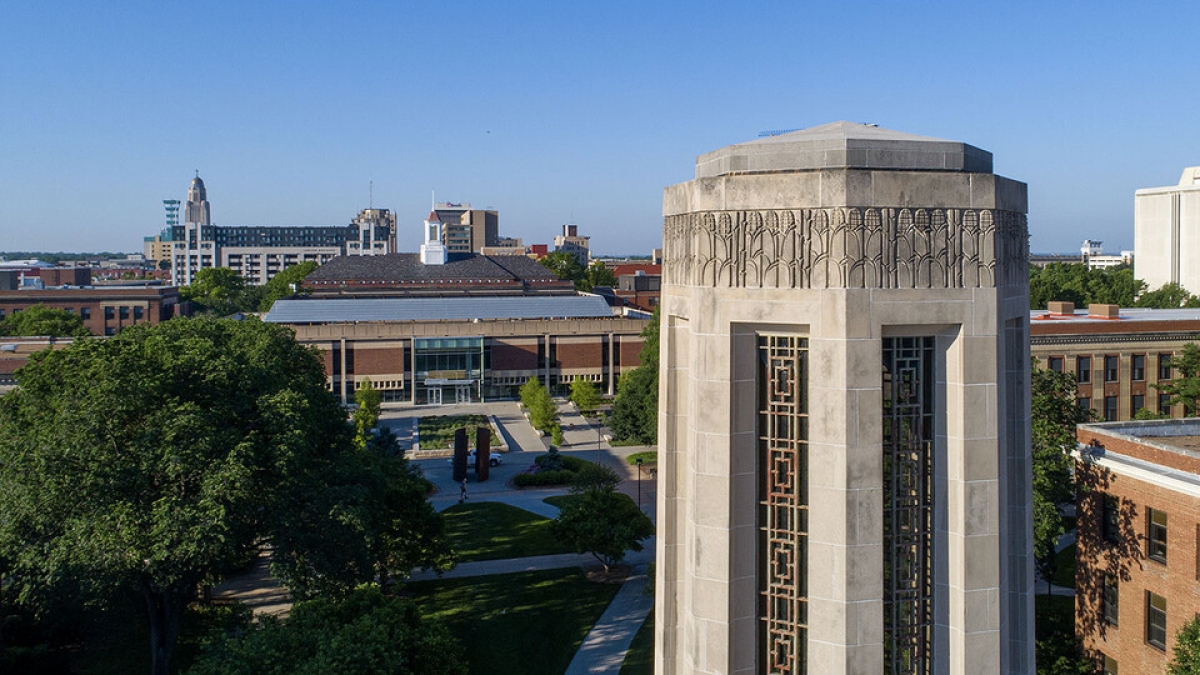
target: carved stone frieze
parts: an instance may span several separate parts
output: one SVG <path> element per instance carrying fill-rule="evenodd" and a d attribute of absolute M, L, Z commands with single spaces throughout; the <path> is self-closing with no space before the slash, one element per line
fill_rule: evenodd
<path fill-rule="evenodd" d="M 865 288 L 924 289 L 992 287 L 1023 283 L 1027 280 L 1028 244 L 1026 216 L 1020 213 L 983 209 L 837 208 L 696 212 L 666 217 L 664 227 L 665 281 L 669 284 L 687 286 L 774 288 Z"/>

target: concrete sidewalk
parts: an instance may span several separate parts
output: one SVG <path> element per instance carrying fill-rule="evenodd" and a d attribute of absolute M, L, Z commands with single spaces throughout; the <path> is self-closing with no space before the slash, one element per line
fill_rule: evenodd
<path fill-rule="evenodd" d="M 596 674 L 619 675 L 620 671 L 633 638 L 653 610 L 654 599 L 645 592 L 649 581 L 643 568 L 627 579 L 604 613 L 588 633 L 564 675 L 587 675 Z"/>
<path fill-rule="evenodd" d="M 486 576 L 538 570 L 557 569 L 572 567 L 594 567 L 599 565 L 598 560 L 590 554 L 577 554 L 569 553 L 460 563 L 455 569 L 444 573 L 439 577 L 435 571 L 415 571 L 410 578 L 411 581 L 421 581 L 442 578 L 460 578 L 476 576 Z M 624 564 L 637 568 L 654 561 L 655 541 L 652 536 L 644 542 L 642 552 L 628 552 Z"/>

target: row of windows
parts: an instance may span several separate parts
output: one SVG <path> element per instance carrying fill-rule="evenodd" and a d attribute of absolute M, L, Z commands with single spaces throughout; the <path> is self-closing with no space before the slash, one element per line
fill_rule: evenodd
<path fill-rule="evenodd" d="M 1100 412 L 1104 421 L 1119 421 L 1118 412 L 1119 396 L 1105 396 L 1102 401 L 1103 406 Z M 1146 407 L 1145 394 L 1135 394 L 1130 396 L 1130 418 L 1134 417 L 1138 412 Z M 1165 393 L 1159 393 L 1157 398 L 1158 406 L 1157 412 L 1170 414 L 1172 395 Z M 1092 406 L 1092 399 L 1088 397 L 1077 397 L 1077 403 L 1080 408 L 1089 410 Z"/>
<path fill-rule="evenodd" d="M 1167 638 L 1167 598 L 1146 590 L 1145 595 L 1145 642 L 1158 649 L 1165 651 Z M 1115 575 L 1105 575 L 1102 602 L 1102 614 L 1106 623 L 1114 627 L 1119 627 L 1119 581 Z M 1115 661 L 1106 657 L 1106 672 L 1116 672 Z M 1112 669 L 1107 668 L 1110 660 L 1114 663 Z"/>
<path fill-rule="evenodd" d="M 1076 381 L 1081 384 L 1091 383 L 1092 379 L 1092 356 L 1077 356 L 1075 364 Z M 1119 382 L 1119 356 L 1113 355 L 1106 355 L 1102 357 L 1104 382 Z M 1130 375 L 1132 381 L 1145 381 L 1147 356 L 1143 354 L 1135 354 L 1130 357 Z M 1159 353 L 1157 357 L 1157 380 L 1164 380 L 1171 379 L 1172 375 L 1171 353 Z M 1048 368 L 1056 372 L 1064 372 L 1065 358 L 1061 356 L 1052 356 L 1047 359 Z"/>

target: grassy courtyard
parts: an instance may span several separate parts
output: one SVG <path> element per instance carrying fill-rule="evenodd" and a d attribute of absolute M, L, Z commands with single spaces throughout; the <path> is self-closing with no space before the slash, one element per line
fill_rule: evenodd
<path fill-rule="evenodd" d="M 441 620 L 464 646 L 472 675 L 559 675 L 565 671 L 583 639 L 621 587 L 619 583 L 592 583 L 579 568 L 567 568 L 514 574 L 439 580 L 411 583 L 408 588 L 424 616 Z"/>
<path fill-rule="evenodd" d="M 447 536 L 452 546 L 459 554 L 459 561 L 464 562 L 567 553 L 572 551 L 565 543 L 555 538 L 550 531 L 551 520 L 516 507 L 497 502 L 468 503 L 452 506 L 443 512 Z"/>

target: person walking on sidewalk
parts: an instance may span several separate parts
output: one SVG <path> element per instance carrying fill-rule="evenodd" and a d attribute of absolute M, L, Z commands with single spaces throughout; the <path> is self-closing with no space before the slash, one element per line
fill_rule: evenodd
<path fill-rule="evenodd" d="M 468 498 L 467 493 L 467 478 L 464 477 L 461 482 L 460 489 L 460 496 L 459 503 L 462 503 Z"/>

